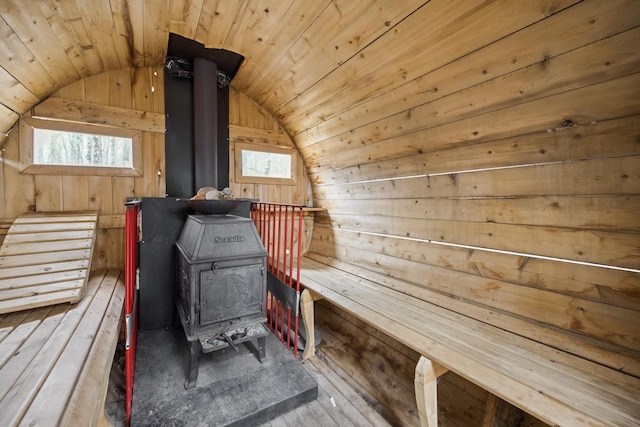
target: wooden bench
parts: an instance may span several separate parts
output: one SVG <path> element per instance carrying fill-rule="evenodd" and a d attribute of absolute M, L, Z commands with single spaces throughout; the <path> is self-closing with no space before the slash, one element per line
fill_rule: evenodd
<path fill-rule="evenodd" d="M 314 329 L 313 300 L 325 299 L 420 353 L 421 357 L 415 370 L 415 389 L 420 419 L 423 426 L 437 427 L 437 409 L 436 390 L 437 378 L 448 370 L 452 371 L 549 424 L 561 426 L 631 426 L 640 424 L 640 380 L 636 377 L 551 347 L 442 307 L 429 301 L 429 296 L 419 294 L 425 290 L 407 283 L 405 288 L 383 285 L 384 281 L 368 280 L 351 273 L 340 261 L 315 254 L 308 254 L 302 260 L 300 281 L 304 288 L 301 299 L 302 315 L 309 339 L 302 358 L 310 358 L 314 353 Z"/>
<path fill-rule="evenodd" d="M 84 296 L 75 304 L 63 303 L 0 315 L 0 426 L 29 425 L 45 425 L 86 426 L 95 425 L 102 418 L 110 370 L 122 322 L 124 295 L 124 276 L 119 270 L 101 270 L 92 273 Z"/>

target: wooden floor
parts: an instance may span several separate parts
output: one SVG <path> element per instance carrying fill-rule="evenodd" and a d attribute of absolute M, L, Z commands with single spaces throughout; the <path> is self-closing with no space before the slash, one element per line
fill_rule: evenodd
<path fill-rule="evenodd" d="M 321 353 L 302 364 L 318 383 L 318 399 L 306 405 L 292 411 L 263 425 L 262 427 L 317 427 L 338 426 L 342 427 L 353 426 L 391 426 L 367 402 L 364 398 L 360 395 L 335 371 L 325 362 Z"/>

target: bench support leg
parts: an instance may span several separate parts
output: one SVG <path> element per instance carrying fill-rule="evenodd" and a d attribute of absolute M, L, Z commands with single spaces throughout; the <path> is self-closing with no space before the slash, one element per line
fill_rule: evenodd
<path fill-rule="evenodd" d="M 492 394 L 489 394 L 486 403 L 485 407 L 485 411 L 481 425 L 481 427 L 492 427 L 494 423 L 496 412 L 498 402 L 496 396 Z"/>
<path fill-rule="evenodd" d="M 185 389 L 189 390 L 195 387 L 197 382 L 199 367 L 199 363 L 200 353 L 202 352 L 202 348 L 199 340 L 198 339 L 188 342 L 189 353 L 188 366 L 188 377 L 185 383 Z"/>
<path fill-rule="evenodd" d="M 424 427 L 438 427 L 437 416 L 437 378 L 449 370 L 448 369 L 430 360 L 422 355 L 416 367 L 415 376 L 415 388 L 417 404 L 421 426 Z"/>
<path fill-rule="evenodd" d="M 314 309 L 313 302 L 322 298 L 321 296 L 306 289 L 304 289 L 301 295 L 301 312 L 307 335 L 307 338 L 302 356 L 303 360 L 309 359 L 315 355 L 315 342 Z"/>

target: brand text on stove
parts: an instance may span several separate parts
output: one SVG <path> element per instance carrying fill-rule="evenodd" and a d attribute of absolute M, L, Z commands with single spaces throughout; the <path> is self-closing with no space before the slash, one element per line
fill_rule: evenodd
<path fill-rule="evenodd" d="M 217 236 L 214 238 L 214 242 L 217 243 L 232 243 L 245 242 L 246 239 L 245 236 L 240 235 L 236 235 L 234 236 L 229 236 L 225 237 L 221 236 Z"/>

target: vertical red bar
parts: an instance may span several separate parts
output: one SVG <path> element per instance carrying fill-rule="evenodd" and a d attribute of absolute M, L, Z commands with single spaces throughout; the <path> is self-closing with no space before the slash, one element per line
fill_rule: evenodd
<path fill-rule="evenodd" d="M 270 271 L 271 254 L 269 236 L 270 229 L 269 212 L 268 213 L 269 205 L 265 203 L 258 203 L 260 220 L 260 233 L 267 252 L 267 271 Z M 269 315 L 268 319 L 269 327 L 273 332 L 274 328 L 274 297 L 267 289 L 266 294 L 266 301 Z"/>
<path fill-rule="evenodd" d="M 275 241 L 275 230 L 276 232 L 275 225 L 275 206 L 271 205 L 268 205 L 269 219 L 268 223 L 269 225 L 269 230 L 268 235 L 269 247 L 268 251 L 271 258 L 271 272 L 275 273 L 274 249 Z"/>
<path fill-rule="evenodd" d="M 266 204 L 268 217 L 267 223 L 268 225 L 268 235 L 269 247 L 268 251 L 270 259 L 270 272 L 275 274 L 275 253 L 274 255 L 276 227 L 275 226 L 275 206 L 272 204 Z M 272 303 L 271 309 L 272 321 L 272 330 L 277 336 L 278 316 L 278 300 L 272 295 L 271 299 Z"/>
<path fill-rule="evenodd" d="M 273 250 L 274 246 L 274 238 L 275 232 L 273 206 L 270 204 L 265 203 L 264 207 L 265 217 L 265 224 L 267 233 L 269 268 L 268 272 L 274 273 L 274 254 Z M 275 334 L 277 330 L 277 301 L 273 294 L 270 294 L 271 308 L 270 306 L 271 322 L 271 329 Z"/>
<path fill-rule="evenodd" d="M 266 237 L 265 224 L 264 205 L 259 203 L 258 208 L 260 223 L 260 234 L 263 239 L 263 244 L 264 242 L 266 246 Z"/>
<path fill-rule="evenodd" d="M 263 214 L 262 203 L 251 203 L 251 216 L 260 238 L 264 245 L 265 242 L 264 229 L 264 224 L 262 214 Z M 270 311 L 270 305 L 269 292 L 267 289 L 265 292 L 265 308 L 267 313 L 271 312 Z"/>
<path fill-rule="evenodd" d="M 284 219 L 281 219 L 280 224 L 282 231 L 281 235 L 282 239 L 282 262 L 279 264 L 280 268 L 280 272 L 279 277 L 282 282 L 286 282 L 287 253 L 287 238 L 289 225 L 288 218 L 289 210 L 289 206 L 285 204 L 284 208 L 285 210 Z"/>
<path fill-rule="evenodd" d="M 274 223 L 277 229 L 277 235 L 275 239 L 276 246 L 274 246 L 274 251 L 276 255 L 275 266 L 277 272 L 280 268 L 280 253 L 282 241 L 281 237 L 282 233 L 282 207 L 280 204 L 278 207 L 278 212 L 277 219 L 274 219 Z M 276 275 L 279 277 L 279 274 Z"/>
<path fill-rule="evenodd" d="M 125 351 L 125 373 L 126 425 L 130 425 L 132 409 L 132 398 L 134 377 L 135 361 L 135 355 L 137 332 L 137 322 L 135 298 L 136 288 L 137 252 L 138 230 L 138 203 L 127 204 L 125 219 L 125 332 L 125 338 L 126 342 Z"/>
<path fill-rule="evenodd" d="M 284 230 L 282 220 L 283 207 L 281 204 L 277 204 L 278 216 L 277 214 L 276 225 L 278 231 L 277 236 L 277 245 L 274 249 L 276 253 L 276 277 L 281 278 L 282 253 L 283 245 L 282 235 Z M 281 342 L 284 342 L 284 316 L 285 304 L 280 301 L 278 305 L 280 336 Z"/>
<path fill-rule="evenodd" d="M 300 266 L 302 253 L 303 211 L 301 205 L 298 210 L 298 241 L 297 250 L 296 257 L 297 255 L 296 272 L 296 293 L 299 297 L 300 293 Z M 299 315 L 295 315 L 295 322 L 294 357 L 298 358 L 298 337 L 299 319 Z M 298 313 L 298 309 L 296 306 L 296 313 Z"/>
<path fill-rule="evenodd" d="M 267 252 L 267 271 L 269 271 L 269 259 L 270 255 L 268 236 L 269 225 L 267 207 L 266 203 L 259 203 L 260 229 L 260 233 Z M 272 331 L 273 329 L 273 314 L 274 316 L 273 307 L 273 297 L 267 289 L 266 294 L 266 303 L 268 304 L 269 316 L 269 326 Z"/>
<path fill-rule="evenodd" d="M 291 230 L 290 243 L 290 258 L 288 276 L 289 276 L 288 285 L 293 288 L 293 274 L 294 258 L 293 258 L 295 250 L 295 243 L 294 239 L 295 233 L 295 208 L 292 206 Z"/>
<path fill-rule="evenodd" d="M 300 267 L 302 252 L 302 241 L 303 219 L 303 211 L 301 206 L 299 210 L 298 221 L 298 241 L 297 258 L 296 281 L 296 291 L 299 292 L 300 284 L 299 286 L 300 280 Z"/>
<path fill-rule="evenodd" d="M 288 240 L 288 235 L 293 233 L 293 229 L 289 234 L 289 230 L 291 222 L 289 220 L 289 205 L 285 205 L 285 211 L 283 241 L 284 241 L 283 248 L 283 259 L 281 275 L 281 279 L 284 284 L 287 280 L 286 275 L 287 271 L 287 267 L 291 265 L 289 261 L 292 248 Z M 287 349 L 290 349 L 291 341 L 291 309 L 287 307 L 287 334 L 286 339 L 287 345 Z"/>

